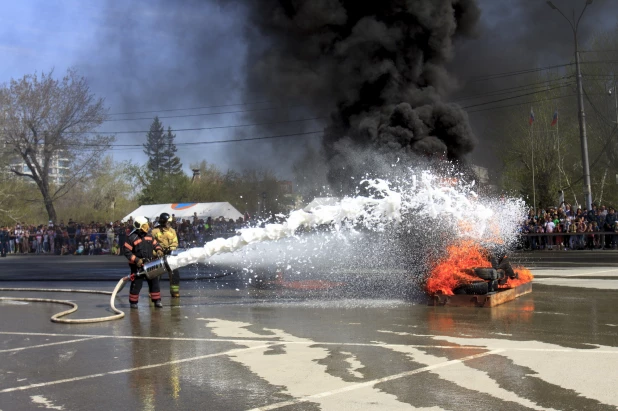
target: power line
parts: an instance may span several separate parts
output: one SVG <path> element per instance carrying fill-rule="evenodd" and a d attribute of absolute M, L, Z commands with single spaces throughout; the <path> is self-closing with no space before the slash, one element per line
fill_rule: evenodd
<path fill-rule="evenodd" d="M 510 87 L 473 95 L 458 97 L 453 100 L 454 102 L 458 102 L 466 100 L 474 99 L 482 97 L 495 95 L 508 94 L 520 91 L 532 90 L 551 85 L 551 83 L 554 83 L 574 77 L 575 76 L 571 75 L 539 82 L 525 84 L 523 85 Z"/>
<path fill-rule="evenodd" d="M 280 109 L 301 108 L 307 106 L 301 105 L 296 106 L 282 106 L 262 108 L 251 109 L 245 110 L 225 111 L 208 113 L 190 114 L 182 115 L 164 116 L 159 117 L 159 119 L 180 118 L 195 117 L 215 115 L 223 114 L 242 113 L 264 111 Z M 104 122 L 125 121 L 152 120 L 154 120 L 150 117 L 141 117 L 139 118 L 134 118 L 112 119 L 104 120 Z"/>
<path fill-rule="evenodd" d="M 548 66 L 536 68 L 517 70 L 515 71 L 490 74 L 469 79 L 468 82 L 485 81 L 520 75 L 525 74 L 529 74 L 537 72 L 545 71 L 554 69 L 559 68 L 571 66 L 576 63 L 573 62 L 563 64 Z M 618 60 L 600 60 L 596 61 L 581 61 L 580 64 L 602 64 L 611 63 L 613 64 L 618 63 Z"/>
<path fill-rule="evenodd" d="M 323 130 L 319 131 L 313 131 L 298 133 L 266 136 L 237 139 L 230 139 L 207 141 L 179 143 L 175 143 L 176 146 L 181 148 L 192 148 L 193 146 L 240 142 L 253 141 L 301 136 L 308 136 L 312 135 L 323 134 Z M 143 150 L 143 144 L 122 144 L 120 145 L 110 145 L 106 151 L 116 151 Z M 99 147 L 103 147 L 106 145 L 89 144 L 91 145 L 79 145 L 79 147 L 92 147 L 93 149 Z M 6 150 L 4 151 L 0 150 L 3 154 L 17 154 L 12 150 Z"/>
<path fill-rule="evenodd" d="M 490 74 L 483 76 L 476 77 L 468 80 L 472 82 L 490 80 L 518 75 L 531 73 L 569 66 L 575 63 L 567 63 L 564 64 L 535 68 L 519 70 L 515 71 Z"/>
<path fill-rule="evenodd" d="M 281 124 L 287 124 L 311 121 L 322 120 L 327 117 L 315 117 L 313 118 L 291 120 L 285 120 L 272 122 L 256 123 L 252 123 L 235 125 L 191 128 L 171 129 L 172 133 L 188 131 L 196 131 L 209 130 L 222 129 L 237 128 L 259 126 Z M 134 130 L 130 131 L 96 131 L 74 132 L 64 132 L 67 134 L 136 134 L 147 133 L 151 130 Z M 0 130 L 0 134 L 6 134 L 5 131 Z"/>
<path fill-rule="evenodd" d="M 474 113 L 494 110 L 507 108 L 519 106 L 524 105 L 534 104 L 540 102 L 555 100 L 563 98 L 572 97 L 577 95 L 575 94 L 570 94 L 568 95 L 560 96 L 543 99 L 528 101 L 526 102 L 499 106 L 479 109 L 467 111 L 467 113 Z"/>
<path fill-rule="evenodd" d="M 312 131 L 296 133 L 274 135 L 236 139 L 227 139 L 206 141 L 188 142 L 181 142 L 175 143 L 175 146 L 180 147 L 190 147 L 194 146 L 215 144 L 235 142 L 255 141 L 262 140 L 300 136 L 306 136 L 314 134 L 320 134 L 324 132 L 323 130 Z M 117 149 L 136 148 L 143 149 L 143 143 L 135 143 L 133 144 L 113 144 L 109 145 L 111 150 Z M 80 144 L 78 145 L 72 145 L 79 147 L 105 147 L 105 144 Z"/>
<path fill-rule="evenodd" d="M 532 92 L 504 98 L 487 102 L 475 104 L 467 106 L 463 106 L 462 109 L 466 109 L 485 105 L 490 104 L 516 99 L 526 96 L 542 93 L 553 90 L 562 88 L 567 85 L 561 85 L 563 86 L 558 86 L 551 88 L 544 89 L 539 91 Z"/>
<path fill-rule="evenodd" d="M 228 107 L 239 106 L 243 106 L 255 104 L 259 104 L 272 103 L 268 101 L 259 101 L 257 102 L 238 103 L 230 104 L 226 104 L 196 107 L 182 108 L 165 109 L 155 110 L 141 111 L 127 112 L 109 113 L 109 115 L 122 115 L 143 114 L 163 112 L 186 111 L 215 108 Z"/>

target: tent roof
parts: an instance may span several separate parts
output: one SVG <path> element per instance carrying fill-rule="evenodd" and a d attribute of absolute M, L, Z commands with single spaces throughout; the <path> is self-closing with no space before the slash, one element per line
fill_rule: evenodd
<path fill-rule="evenodd" d="M 235 220 L 244 216 L 228 202 L 214 202 L 210 203 L 179 203 L 165 204 L 143 205 L 138 208 L 123 218 L 122 221 L 127 221 L 129 217 L 144 216 L 153 219 L 165 212 L 178 218 L 183 218 L 192 217 L 196 212 L 199 219 L 205 219 L 208 217 L 217 218 L 221 216 L 227 219 L 231 218 Z"/>

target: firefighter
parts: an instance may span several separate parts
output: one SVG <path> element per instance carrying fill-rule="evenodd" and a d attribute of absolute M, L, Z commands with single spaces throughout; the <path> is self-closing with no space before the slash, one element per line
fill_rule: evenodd
<path fill-rule="evenodd" d="M 130 276 L 131 282 L 129 297 L 130 307 L 135 309 L 138 308 L 138 300 L 144 277 L 136 275 L 140 267 L 156 257 L 163 257 L 164 253 L 161 247 L 155 239 L 148 233 L 149 229 L 149 220 L 145 217 L 136 217 L 133 224 L 134 228 L 124 245 L 123 250 L 124 255 L 128 259 L 131 272 Z M 147 279 L 151 299 L 156 308 L 162 308 L 160 290 L 159 277 L 152 279 Z"/>
<path fill-rule="evenodd" d="M 158 242 L 162 248 L 165 255 L 169 255 L 170 253 L 178 248 L 178 240 L 176 232 L 172 227 L 169 221 L 171 216 L 167 213 L 162 213 L 159 217 L 159 225 L 152 230 L 152 235 Z M 172 298 L 179 298 L 179 289 L 180 277 L 178 269 L 174 269 L 169 275 L 170 287 L 170 291 Z"/>

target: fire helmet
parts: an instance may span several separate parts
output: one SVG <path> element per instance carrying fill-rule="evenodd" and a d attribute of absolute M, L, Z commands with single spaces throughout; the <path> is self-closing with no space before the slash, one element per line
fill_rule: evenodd
<path fill-rule="evenodd" d="M 145 232 L 148 232 L 149 228 L 149 222 L 147 218 L 142 216 L 140 216 L 135 218 L 134 222 L 134 226 L 136 229 L 140 229 Z"/>
<path fill-rule="evenodd" d="M 171 216 L 167 213 L 162 213 L 159 217 L 159 224 L 164 225 L 169 221 L 170 217 Z"/>

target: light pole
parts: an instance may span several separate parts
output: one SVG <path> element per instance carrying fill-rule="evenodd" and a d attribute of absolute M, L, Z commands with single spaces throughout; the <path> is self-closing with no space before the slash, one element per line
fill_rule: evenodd
<path fill-rule="evenodd" d="M 577 86 L 580 136 L 581 150 L 583 171 L 585 204 L 588 210 L 592 210 L 592 200 L 588 153 L 586 127 L 586 121 L 584 107 L 583 92 L 582 77 L 580 67 L 580 60 L 578 47 L 577 32 L 579 23 L 588 5 L 592 4 L 593 0 L 586 0 L 585 6 L 576 21 L 575 18 L 575 12 L 573 9 L 573 21 L 566 17 L 562 11 L 555 6 L 551 1 L 546 1 L 550 8 L 559 12 L 569 23 L 573 31 L 575 47 L 576 74 Z"/>

